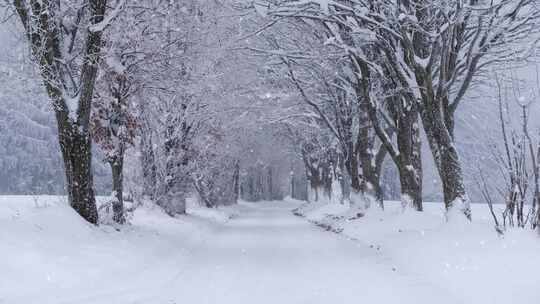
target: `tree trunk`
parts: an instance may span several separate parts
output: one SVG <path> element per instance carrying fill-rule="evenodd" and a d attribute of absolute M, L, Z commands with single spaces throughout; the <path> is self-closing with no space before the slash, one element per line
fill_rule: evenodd
<path fill-rule="evenodd" d="M 414 110 L 406 115 L 402 115 L 399 121 L 397 133 L 397 140 L 399 155 L 398 157 L 399 161 L 397 164 L 399 175 L 401 188 L 402 202 L 405 208 L 408 203 L 417 211 L 423 211 L 422 200 L 422 178 L 423 174 L 422 169 L 420 131 L 418 125 L 418 113 Z"/>
<path fill-rule="evenodd" d="M 400 177 L 400 182 L 402 199 L 402 204 L 404 208 L 409 206 L 413 208 L 417 211 L 423 211 L 422 199 L 421 195 L 422 191 L 422 187 L 421 183 L 417 177 L 417 174 L 415 169 L 411 167 L 399 167 Z"/>
<path fill-rule="evenodd" d="M 458 153 L 454 144 L 451 134 L 445 124 L 445 120 L 442 115 L 440 101 L 432 100 L 423 100 L 423 108 L 421 112 L 421 116 L 431 150 L 442 182 L 444 199 L 445 206 L 448 212 L 457 207 L 469 220 L 471 217 L 471 212 L 468 197 L 464 186 L 462 170 Z M 424 99 L 429 99 L 429 97 L 424 96 Z"/>
<path fill-rule="evenodd" d="M 234 167 L 233 178 L 233 190 L 234 194 L 233 199 L 235 203 L 238 202 L 238 201 L 240 197 L 240 162 L 238 161 L 237 160 Z"/>
<path fill-rule="evenodd" d="M 322 167 L 322 175 L 321 179 L 323 184 L 324 195 L 331 201 L 332 196 L 333 192 L 332 186 L 333 180 L 333 171 L 332 164 L 330 163 L 325 163 Z"/>
<path fill-rule="evenodd" d="M 339 168 L 339 179 L 341 187 L 341 203 L 350 203 L 351 193 L 351 188 L 350 175 L 348 174 L 345 162 L 346 162 L 343 156 L 344 155 L 341 155 L 338 160 Z"/>
<path fill-rule="evenodd" d="M 370 118 L 369 91 L 369 83 L 368 78 L 362 78 L 356 85 L 355 89 L 357 94 L 358 104 L 359 109 L 358 113 L 359 127 L 356 151 L 358 155 L 362 169 L 363 180 L 362 183 L 362 192 L 366 193 L 373 197 L 381 209 L 384 209 L 383 196 L 383 190 L 380 184 L 380 170 L 386 153 L 376 155 L 373 152 L 374 148 L 374 136 L 371 131 L 373 126 L 373 123 Z M 380 160 L 376 158 L 380 156 Z"/>
<path fill-rule="evenodd" d="M 351 190 L 356 193 L 359 193 L 363 191 L 362 186 L 360 181 L 359 170 L 358 156 L 355 152 L 354 145 L 352 141 L 352 133 L 351 138 L 347 141 L 345 149 L 346 149 L 346 159 L 345 164 L 350 178 Z"/>
<path fill-rule="evenodd" d="M 346 150 L 345 166 L 347 170 L 346 175 L 345 181 L 347 181 L 349 185 L 343 190 L 345 199 L 349 201 L 353 205 L 360 203 L 362 203 L 357 201 L 360 197 L 363 202 L 364 204 L 368 202 L 363 201 L 364 200 L 365 188 L 364 189 L 365 184 L 361 182 L 362 179 L 360 178 L 358 156 L 357 151 L 354 146 L 351 140 L 347 142 Z"/>
<path fill-rule="evenodd" d="M 157 170 L 153 146 L 152 139 L 151 131 L 149 126 L 143 126 L 140 138 L 140 148 L 141 156 L 140 160 L 142 168 L 142 173 L 143 195 L 148 197 L 153 200 L 156 194 L 157 176 Z"/>
<path fill-rule="evenodd" d="M 384 147 L 382 146 L 380 151 L 375 156 L 375 162 L 374 173 L 372 177 L 373 178 L 371 182 L 374 187 L 375 198 L 378 203 L 380 208 L 384 210 L 384 191 L 381 185 L 381 179 L 383 163 L 387 153 Z"/>
<path fill-rule="evenodd" d="M 540 235 L 540 207 L 537 206 L 536 214 L 537 212 L 536 221 L 536 228 L 539 235 Z"/>
<path fill-rule="evenodd" d="M 373 129 L 384 147 L 398 169 L 401 189 L 402 203 L 407 204 L 411 203 L 416 210 L 422 211 L 422 175 L 421 144 L 418 123 L 418 111 L 415 105 L 417 100 L 407 98 L 409 96 L 392 96 L 388 101 L 387 107 L 391 115 L 397 135 L 397 150 L 393 144 L 389 132 L 383 128 L 378 113 L 378 109 L 370 95 L 370 71 L 368 66 L 364 63 L 359 64 L 362 77 L 358 79 L 359 83 L 358 92 L 358 96 L 364 97 L 365 111 L 372 123 Z M 382 166 L 382 162 L 378 164 L 379 168 L 379 173 Z"/>
<path fill-rule="evenodd" d="M 372 161 L 373 156 L 363 157 L 362 164 L 362 175 L 363 175 L 361 187 L 361 192 L 368 195 L 374 199 L 381 208 L 384 208 L 383 199 L 384 194 L 381 186 L 380 185 L 380 174 L 377 169 L 377 168 L 373 166 Z"/>
<path fill-rule="evenodd" d="M 358 159 L 357 160 L 357 155 L 352 152 L 354 151 L 351 151 L 352 155 L 348 156 L 347 167 L 347 172 L 349 176 L 350 184 L 350 189 L 353 193 L 357 194 L 365 192 L 363 190 L 362 184 L 360 181 Z"/>
<path fill-rule="evenodd" d="M 309 184 L 309 188 L 307 192 L 307 198 L 309 202 L 315 202 L 319 200 L 319 190 L 322 186 L 322 182 L 319 170 L 317 166 L 312 163 L 314 163 L 311 158 L 305 150 L 302 150 L 302 159 L 304 164 L 306 176 Z"/>
<path fill-rule="evenodd" d="M 267 192 L 268 192 L 266 196 L 268 201 L 270 201 L 274 199 L 274 197 L 273 192 L 274 192 L 273 188 L 273 184 L 272 175 L 273 175 L 272 168 L 273 167 L 269 166 L 267 172 Z"/>
<path fill-rule="evenodd" d="M 319 201 L 319 192 L 322 185 L 319 174 L 317 174 L 316 170 L 311 169 L 312 172 L 308 178 L 309 178 L 310 189 L 312 194 L 309 198 L 312 202 L 316 202 Z"/>
<path fill-rule="evenodd" d="M 291 170 L 290 179 L 290 194 L 291 198 L 295 199 L 297 198 L 295 190 L 295 178 L 294 171 Z"/>
<path fill-rule="evenodd" d="M 121 224 L 125 223 L 124 207 L 123 200 L 123 168 L 124 158 L 123 153 L 109 162 L 112 172 L 113 193 L 114 199 L 112 204 L 113 210 L 113 219 L 116 223 Z"/>
<path fill-rule="evenodd" d="M 320 192 L 323 187 L 323 182 L 319 173 L 320 173 L 317 167 L 311 166 L 310 167 L 306 169 L 309 170 L 308 178 L 311 192 L 311 196 L 308 195 L 309 199 L 311 202 L 315 202 L 319 201 L 320 197 Z"/>
<path fill-rule="evenodd" d="M 93 224 L 98 224 L 98 215 L 93 187 L 93 177 L 91 163 L 92 159 L 91 140 L 88 133 L 81 134 L 75 129 L 68 125 L 64 126 L 59 126 L 59 141 L 64 162 L 67 186 L 68 201 L 74 210 L 86 220 Z"/>

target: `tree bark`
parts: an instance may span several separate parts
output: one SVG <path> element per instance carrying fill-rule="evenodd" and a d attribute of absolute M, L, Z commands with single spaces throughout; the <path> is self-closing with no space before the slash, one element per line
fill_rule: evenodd
<path fill-rule="evenodd" d="M 359 193 L 363 192 L 362 185 L 359 172 L 359 162 L 357 150 L 358 141 L 355 146 L 353 132 L 352 119 L 349 114 L 346 116 L 336 112 L 336 116 L 340 119 L 339 122 L 340 122 L 339 126 L 341 130 L 341 137 L 337 139 L 339 139 L 341 143 L 342 149 L 345 159 L 344 163 L 348 173 L 349 177 L 350 185 L 350 189 L 355 193 Z M 360 136 L 358 136 L 358 140 L 360 140 Z"/>
<path fill-rule="evenodd" d="M 385 145 L 380 145 L 378 152 L 375 154 L 374 159 L 375 163 L 373 179 L 373 185 L 375 185 L 374 189 L 375 193 L 375 197 L 381 209 L 384 209 L 384 195 L 385 195 L 382 185 L 381 187 L 381 182 L 382 170 L 385 158 L 388 153 L 384 146 Z"/>
<path fill-rule="evenodd" d="M 274 195 L 272 175 L 273 175 L 272 167 L 270 166 L 268 166 L 267 173 L 267 181 L 266 179 L 267 187 L 267 194 L 266 196 L 268 201 L 270 201 L 274 199 Z"/>
<path fill-rule="evenodd" d="M 384 153 L 376 155 L 372 152 L 374 143 L 373 135 L 370 133 L 371 125 L 368 110 L 367 100 L 361 96 L 363 95 L 358 95 L 359 109 L 359 127 L 357 143 L 357 153 L 360 160 L 362 171 L 362 178 L 361 191 L 373 197 L 381 208 L 384 208 L 383 198 L 384 194 L 381 186 L 380 185 L 380 168 L 386 154 Z"/>
<path fill-rule="evenodd" d="M 323 164 L 320 159 L 317 164 L 314 164 L 305 158 L 309 156 L 303 156 L 306 173 L 312 195 L 310 198 L 308 194 L 308 199 L 312 201 L 319 201 L 322 197 L 320 196 L 326 196 L 330 201 L 332 194 L 332 184 L 333 180 L 332 173 L 332 169 L 330 164 L 325 162 Z"/>
<path fill-rule="evenodd" d="M 540 207 L 537 206 L 536 214 L 537 212 L 536 221 L 536 228 L 539 235 L 540 235 Z"/>
<path fill-rule="evenodd" d="M 398 170 L 401 190 L 401 198 L 405 208 L 408 203 L 417 211 L 423 211 L 422 200 L 422 175 L 421 144 L 418 124 L 418 115 L 416 111 L 411 112 L 399 112 L 395 120 L 396 126 L 397 152 L 392 145 L 386 132 L 378 125 L 376 127 L 376 132 L 386 148 Z M 370 117 L 375 125 L 380 123 L 376 114 L 376 109 L 370 109 L 371 113 Z M 375 177 L 380 178 L 380 173 Z"/>
<path fill-rule="evenodd" d="M 346 163 L 347 169 L 350 179 L 351 186 L 351 190 L 357 193 L 363 192 L 363 190 L 362 185 L 360 181 L 359 170 L 358 157 L 354 150 L 352 143 L 349 147 L 347 155 L 347 159 Z"/>
<path fill-rule="evenodd" d="M 370 95 L 371 74 L 368 66 L 363 62 L 358 59 L 358 66 L 362 76 L 358 78 L 359 85 L 357 95 L 364 99 L 366 107 L 366 112 L 372 123 L 375 132 L 384 147 L 389 154 L 398 169 L 401 189 L 402 201 L 403 205 L 411 203 L 416 210 L 422 211 L 422 175 L 421 144 L 418 123 L 418 112 L 414 100 L 411 100 L 407 103 L 400 98 L 408 98 L 405 96 L 395 96 L 390 98 L 387 106 L 394 124 L 394 128 L 397 134 L 397 150 L 393 144 L 389 132 L 383 128 L 380 120 L 377 106 Z M 409 106 L 402 106 L 406 104 Z M 382 168 L 382 161 L 380 165 Z"/>
<path fill-rule="evenodd" d="M 68 200 L 73 209 L 82 217 L 92 224 L 98 224 L 98 215 L 93 187 L 93 175 L 91 163 L 92 159 L 91 140 L 88 133 L 82 134 L 68 126 L 59 126 L 59 141 L 64 162 L 67 188 Z"/>
<path fill-rule="evenodd" d="M 469 219 L 471 218 L 471 212 L 468 197 L 464 186 L 462 170 L 458 153 L 455 146 L 450 132 L 445 124 L 445 119 L 441 111 L 440 101 L 424 97 L 423 105 L 421 113 L 422 120 L 427 137 L 438 171 L 442 183 L 445 207 L 449 211 L 456 207 Z"/>
<path fill-rule="evenodd" d="M 307 168 L 308 172 L 308 176 L 311 193 L 314 195 L 308 198 L 312 199 L 311 200 L 316 202 L 319 201 L 319 192 L 322 187 L 322 181 L 320 180 L 320 176 L 318 171 L 317 168 L 312 167 L 308 167 L 310 168 Z"/>
<path fill-rule="evenodd" d="M 112 172 L 113 193 L 112 194 L 115 198 L 112 203 L 113 211 L 113 219 L 116 223 L 121 224 L 125 224 L 125 219 L 123 199 L 123 170 L 124 158 L 123 153 L 117 156 L 109 162 Z"/>
<path fill-rule="evenodd" d="M 397 132 L 397 140 L 399 155 L 399 161 L 397 164 L 400 181 L 402 197 L 402 203 L 406 204 L 410 203 L 415 210 L 419 211 L 423 211 L 422 198 L 422 178 L 423 174 L 422 169 L 420 131 L 418 125 L 418 113 L 413 110 L 407 115 L 401 116 L 399 126 Z"/>
<path fill-rule="evenodd" d="M 153 145 L 151 128 L 148 121 L 146 109 L 143 101 L 140 107 L 141 115 L 143 118 L 143 123 L 141 128 L 140 143 L 140 149 L 141 155 L 140 159 L 142 170 L 143 195 L 148 197 L 152 200 L 156 199 L 157 173 L 157 169 Z"/>
<path fill-rule="evenodd" d="M 234 194 L 233 199 L 235 203 L 238 202 L 238 201 L 240 197 L 240 162 L 237 160 L 235 163 L 233 175 L 233 190 Z"/>

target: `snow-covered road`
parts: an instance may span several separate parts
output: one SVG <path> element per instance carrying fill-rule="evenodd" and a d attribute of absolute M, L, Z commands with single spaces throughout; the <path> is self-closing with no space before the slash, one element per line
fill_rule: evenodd
<path fill-rule="evenodd" d="M 268 303 L 274 304 L 293 303 L 453 303 L 460 303 L 442 291 L 418 278 L 412 277 L 395 270 L 392 263 L 364 244 L 345 239 L 335 234 L 323 231 L 303 219 L 292 215 L 290 203 L 275 203 L 246 204 L 239 208 L 238 216 L 230 220 L 201 246 L 194 251 L 188 267 L 180 270 L 174 280 L 169 282 L 156 294 L 133 301 L 132 303 Z"/>
<path fill-rule="evenodd" d="M 119 232 L 105 226 L 95 228 L 82 221 L 61 199 L 44 197 L 34 201 L 23 197 L 5 197 L 0 199 L 0 240 L 0 304 L 179 304 L 184 303 L 245 304 L 390 303 L 462 303 L 451 294 L 424 278 L 407 272 L 388 256 L 360 241 L 353 241 L 321 229 L 302 218 L 294 216 L 291 211 L 298 204 L 290 202 L 243 203 L 230 209 L 236 215 L 231 219 L 219 218 L 214 210 L 202 210 L 174 220 L 155 208 L 142 208 L 137 210 L 132 226 L 127 226 Z"/>

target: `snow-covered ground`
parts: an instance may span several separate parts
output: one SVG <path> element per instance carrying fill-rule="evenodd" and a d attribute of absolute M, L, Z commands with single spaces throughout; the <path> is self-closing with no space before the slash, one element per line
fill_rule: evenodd
<path fill-rule="evenodd" d="M 445 290 L 454 297 L 455 303 L 540 303 L 540 284 L 537 278 L 540 270 L 540 237 L 529 229 L 524 230 L 518 228 L 506 231 L 504 237 L 499 237 L 495 231 L 487 205 L 472 204 L 473 222 L 454 220 L 445 222 L 442 203 L 424 203 L 425 212 L 421 213 L 409 210 L 403 213 L 400 202 L 386 202 L 384 212 L 372 207 L 363 218 L 348 220 L 353 215 L 348 207 L 338 204 L 304 204 L 294 212 L 304 216 L 310 221 L 353 241 L 371 247 L 382 258 L 394 266 L 400 274 L 421 278 Z M 503 206 L 495 206 L 496 212 L 501 213 Z"/>
<path fill-rule="evenodd" d="M 227 216 L 226 212 L 192 209 L 192 215 L 176 219 L 170 218 L 157 208 L 140 207 L 135 213 L 130 225 L 118 231 L 109 226 L 94 227 L 83 220 L 68 206 L 65 198 L 53 196 L 0 196 L 0 304 L 26 303 L 172 303 L 163 301 L 136 302 L 130 300 L 153 294 L 161 295 L 168 285 L 175 286 L 189 263 L 193 250 L 208 240 L 222 224 Z"/>
<path fill-rule="evenodd" d="M 428 206 L 428 211 L 421 216 L 411 212 L 401 214 L 389 204 L 385 214 L 375 210 L 354 221 L 339 220 L 339 215 L 349 211 L 341 206 L 313 206 L 300 209 L 311 221 L 324 221 L 342 234 L 327 232 L 301 217 L 294 216 L 291 210 L 300 206 L 300 202 L 291 201 L 281 202 L 245 203 L 217 210 L 209 210 L 191 205 L 187 216 L 170 218 L 156 208 L 142 206 L 136 211 L 130 225 L 118 231 L 108 226 L 95 227 L 87 224 L 72 211 L 61 197 L 2 196 L 0 200 L 0 303 L 52 303 L 139 304 L 206 303 L 434 303 L 540 303 L 540 293 L 536 274 L 540 269 L 540 240 L 532 233 L 513 231 L 501 239 L 496 236 L 487 218 L 480 218 L 465 228 L 443 223 L 439 206 Z M 326 214 L 337 215 L 330 218 Z"/>

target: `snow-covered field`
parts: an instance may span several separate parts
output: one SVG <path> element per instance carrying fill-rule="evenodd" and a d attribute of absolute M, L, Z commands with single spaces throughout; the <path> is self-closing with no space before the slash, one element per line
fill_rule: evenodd
<path fill-rule="evenodd" d="M 144 206 L 137 209 L 129 225 L 119 231 L 109 226 L 94 227 L 83 221 L 67 205 L 64 198 L 51 196 L 1 196 L 0 201 L 0 303 L 55 303 L 93 303 L 97 304 L 124 303 L 156 304 L 189 303 L 407 303 L 540 303 L 540 291 L 537 274 L 540 269 L 540 239 L 532 232 L 510 231 L 501 239 L 495 234 L 483 206 L 474 206 L 475 222 L 463 226 L 444 223 L 439 205 L 428 204 L 426 214 L 398 213 L 397 204 L 388 204 L 385 213 L 373 210 L 364 217 L 350 221 L 338 218 L 349 211 L 342 206 L 304 206 L 299 209 L 310 220 L 292 215 L 291 210 L 299 207 L 301 203 L 289 200 L 284 202 L 244 203 L 214 211 L 191 205 L 186 216 L 170 218 L 154 207 Z M 327 232 L 310 222 L 324 222 L 341 234 Z"/>

